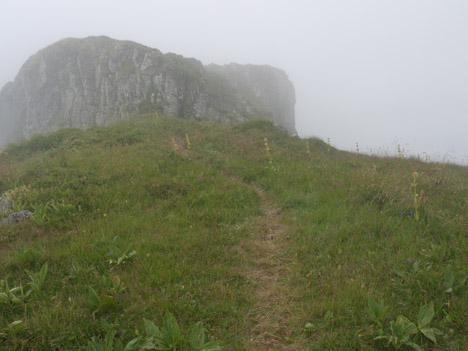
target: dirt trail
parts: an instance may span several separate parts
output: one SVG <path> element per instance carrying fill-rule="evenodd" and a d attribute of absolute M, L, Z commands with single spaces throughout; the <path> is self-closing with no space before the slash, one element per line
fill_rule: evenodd
<path fill-rule="evenodd" d="M 255 327 L 247 333 L 246 340 L 247 349 L 259 351 L 266 350 L 303 350 L 301 346 L 291 340 L 292 330 L 289 323 L 295 314 L 290 309 L 295 296 L 288 280 L 292 266 L 296 263 L 287 256 L 285 250 L 288 238 L 282 223 L 282 213 L 273 200 L 266 195 L 262 189 L 248 184 L 242 183 L 255 191 L 260 196 L 262 209 L 265 214 L 258 218 L 257 227 L 251 240 L 245 243 L 245 250 L 252 260 L 254 266 L 245 273 L 253 285 L 257 303 L 251 312 L 251 316 L 255 321 Z"/>
<path fill-rule="evenodd" d="M 255 320 L 254 328 L 246 332 L 245 338 L 246 350 L 253 351 L 298 351 L 306 349 L 301 341 L 293 340 L 291 322 L 296 315 L 291 309 L 293 305 L 298 307 L 297 301 L 299 297 L 294 294 L 295 289 L 291 285 L 290 279 L 296 262 L 294 258 L 287 255 L 286 250 L 288 237 L 282 222 L 282 213 L 273 199 L 269 196 L 259 187 L 245 182 L 237 176 L 224 172 L 225 176 L 257 193 L 260 199 L 263 215 L 259 217 L 252 229 L 253 237 L 242 244 L 242 254 L 248 255 L 248 259 L 252 262 L 252 267 L 244 273 L 253 286 L 256 303 L 253 310 L 249 314 L 247 318 Z M 175 150 L 185 156 L 181 149 L 177 146 L 177 142 L 173 142 Z"/>

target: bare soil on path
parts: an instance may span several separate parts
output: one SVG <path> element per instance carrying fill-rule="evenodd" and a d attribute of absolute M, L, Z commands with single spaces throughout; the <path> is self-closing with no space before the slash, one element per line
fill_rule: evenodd
<path fill-rule="evenodd" d="M 243 183 L 257 193 L 260 198 L 263 215 L 258 218 L 252 239 L 245 243 L 243 248 L 252 262 L 252 268 L 245 273 L 254 288 L 256 304 L 249 317 L 254 319 L 255 325 L 246 335 L 246 341 L 247 350 L 257 351 L 270 350 L 304 350 L 303 345 L 291 338 L 293 333 L 291 322 L 295 315 L 291 309 L 298 297 L 294 295 L 294 290 L 291 286 L 291 275 L 295 262 L 294 258 L 288 256 L 286 252 L 287 242 L 289 238 L 282 222 L 282 212 L 273 200 L 261 189 L 255 186 Z"/>

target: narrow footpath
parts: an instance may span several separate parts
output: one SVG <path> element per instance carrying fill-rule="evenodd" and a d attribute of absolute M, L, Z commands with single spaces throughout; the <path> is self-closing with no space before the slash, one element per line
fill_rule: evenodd
<path fill-rule="evenodd" d="M 261 189 L 255 186 L 243 183 L 257 193 L 260 198 L 263 215 L 258 218 L 252 239 L 245 243 L 245 251 L 253 263 L 252 268 L 245 273 L 253 287 L 257 302 L 249 317 L 255 319 L 255 326 L 246 335 L 246 341 L 247 350 L 257 351 L 270 350 L 274 351 L 291 350 L 303 350 L 301 346 L 291 338 L 293 331 L 291 325 L 291 319 L 295 316 L 291 309 L 297 299 L 294 295 L 294 290 L 290 285 L 291 271 L 296 262 L 286 254 L 286 250 L 288 238 L 282 222 L 282 213 L 273 200 Z"/>

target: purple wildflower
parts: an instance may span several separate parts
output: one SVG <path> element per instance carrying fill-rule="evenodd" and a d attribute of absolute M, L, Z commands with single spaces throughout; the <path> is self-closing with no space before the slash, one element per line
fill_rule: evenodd
<path fill-rule="evenodd" d="M 410 216 L 413 217 L 413 211 L 410 211 Z"/>
<path fill-rule="evenodd" d="M 411 258 L 409 256 L 408 261 L 410 263 L 412 263 L 413 262 Z"/>

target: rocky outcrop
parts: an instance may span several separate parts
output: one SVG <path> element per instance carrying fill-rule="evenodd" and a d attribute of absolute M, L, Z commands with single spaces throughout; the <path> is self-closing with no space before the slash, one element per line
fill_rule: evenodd
<path fill-rule="evenodd" d="M 13 206 L 11 202 L 6 198 L 0 198 L 0 218 L 1 218 L 11 213 Z"/>
<path fill-rule="evenodd" d="M 33 215 L 33 213 L 29 211 L 25 210 L 23 211 L 21 211 L 10 214 L 8 217 L 4 218 L 0 221 L 0 224 L 11 224 L 20 222 L 28 218 Z"/>
<path fill-rule="evenodd" d="M 13 209 L 13 204 L 6 198 L 0 198 L 0 225 L 6 224 L 10 224 L 20 222 L 28 218 L 34 214 L 31 212 L 26 210 L 12 213 Z M 7 218 L 1 218 L 6 217 Z"/>
<path fill-rule="evenodd" d="M 226 122 L 244 121 L 256 117 L 270 119 L 294 133 L 294 88 L 283 71 L 269 66 L 239 65 L 216 66 L 212 65 L 205 67 L 199 61 L 172 54 L 164 54 L 157 50 L 132 42 L 115 40 L 107 37 L 91 37 L 84 39 L 65 39 L 40 51 L 24 64 L 14 81 L 6 85 L 0 92 L 0 140 L 10 140 L 19 136 L 28 137 L 33 134 L 48 132 L 67 127 L 85 128 L 96 125 L 104 125 L 136 114 L 160 112 L 168 115 L 190 119 Z"/>
<path fill-rule="evenodd" d="M 270 66 L 249 65 L 241 65 L 233 63 L 227 65 L 221 66 L 213 64 L 206 66 L 206 69 L 224 77 L 239 91 L 249 98 L 253 104 L 258 104 L 257 109 L 265 109 L 264 114 L 276 124 L 286 128 L 290 133 L 295 134 L 295 90 L 284 71 Z"/>

